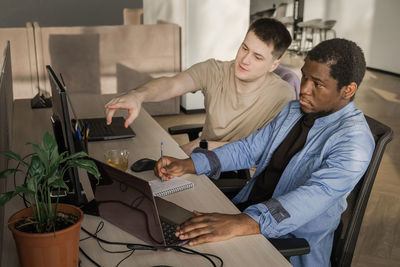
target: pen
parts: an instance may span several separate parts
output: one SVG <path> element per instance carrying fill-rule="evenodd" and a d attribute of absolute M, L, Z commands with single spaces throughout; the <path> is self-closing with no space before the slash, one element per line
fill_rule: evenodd
<path fill-rule="evenodd" d="M 82 136 L 80 131 L 78 127 L 77 133 L 79 141 L 83 140 L 82 139 Z"/>
<path fill-rule="evenodd" d="M 87 126 L 85 134 L 86 138 L 87 139 L 88 139 L 89 133 L 89 129 Z"/>
<path fill-rule="evenodd" d="M 161 140 L 160 146 L 161 150 L 160 148 L 161 152 L 161 170 L 163 167 L 163 143 Z M 161 177 L 161 180 L 164 181 L 163 177 Z"/>

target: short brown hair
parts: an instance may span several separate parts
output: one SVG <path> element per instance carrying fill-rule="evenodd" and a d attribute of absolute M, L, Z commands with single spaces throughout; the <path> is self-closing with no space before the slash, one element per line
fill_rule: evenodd
<path fill-rule="evenodd" d="M 280 22 L 274 19 L 270 18 L 263 18 L 257 20 L 250 25 L 248 32 L 253 31 L 258 38 L 268 45 L 273 45 L 272 55 L 277 58 L 280 58 L 284 53 L 291 43 L 292 39 L 289 32 L 285 26 Z"/>

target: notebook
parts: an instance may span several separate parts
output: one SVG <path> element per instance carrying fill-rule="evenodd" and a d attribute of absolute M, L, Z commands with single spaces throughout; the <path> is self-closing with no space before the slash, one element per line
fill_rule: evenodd
<path fill-rule="evenodd" d="M 188 189 L 193 188 L 194 184 L 191 182 L 181 178 L 176 178 L 166 181 L 161 181 L 160 179 L 156 179 L 149 182 L 150 185 L 154 196 L 162 197 L 165 196 L 178 192 Z"/>
<path fill-rule="evenodd" d="M 48 72 L 49 76 L 50 83 L 52 91 L 53 105 L 53 112 L 60 118 L 64 119 L 64 114 L 69 114 L 68 104 L 63 106 L 56 96 L 62 93 L 66 94 L 73 116 L 79 121 L 80 129 L 89 128 L 88 135 L 88 141 L 101 141 L 119 139 L 130 138 L 135 136 L 134 131 L 130 127 L 126 128 L 124 126 L 124 121 L 125 121 L 123 117 L 113 117 L 113 123 L 109 125 L 106 124 L 106 118 L 100 118 L 78 119 L 73 106 L 68 95 L 65 85 L 61 83 L 51 66 L 47 64 L 46 68 Z M 75 127 L 70 127 L 73 129 Z"/>
<path fill-rule="evenodd" d="M 99 216 L 129 233 L 147 242 L 158 245 L 182 245 L 188 241 L 179 240 L 174 234 L 177 226 L 195 215 L 193 213 L 173 203 L 158 197 L 154 197 L 149 182 L 148 182 L 130 174 L 119 170 L 99 161 L 92 159 L 96 164 L 101 175 L 100 183 L 96 186 L 96 182 L 91 181 L 91 183 Z"/>

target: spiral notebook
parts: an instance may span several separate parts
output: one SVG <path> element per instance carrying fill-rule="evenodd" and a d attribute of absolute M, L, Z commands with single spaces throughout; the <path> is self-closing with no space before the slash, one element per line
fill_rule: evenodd
<path fill-rule="evenodd" d="M 162 181 L 159 179 L 151 180 L 149 183 L 151 187 L 154 196 L 162 197 L 165 196 L 178 192 L 188 189 L 193 188 L 194 184 L 191 182 L 181 178 L 176 178 L 166 181 Z"/>

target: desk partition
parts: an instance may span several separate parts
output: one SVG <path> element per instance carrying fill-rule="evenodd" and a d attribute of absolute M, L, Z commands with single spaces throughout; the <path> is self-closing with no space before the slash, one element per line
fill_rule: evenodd
<path fill-rule="evenodd" d="M 12 140 L 12 129 L 11 125 L 13 110 L 13 90 L 12 77 L 11 64 L 10 41 L 0 43 L 0 50 L 3 44 L 5 45 L 3 52 L 0 58 L 0 151 L 6 151 L 10 149 L 9 145 Z M 3 237 L 4 213 L 4 207 L 0 205 L 0 249 L 2 246 Z M 8 161 L 6 157 L 0 155 L 0 171 L 6 169 L 8 165 Z M 0 193 L 5 193 L 5 180 L 0 178 Z"/>

